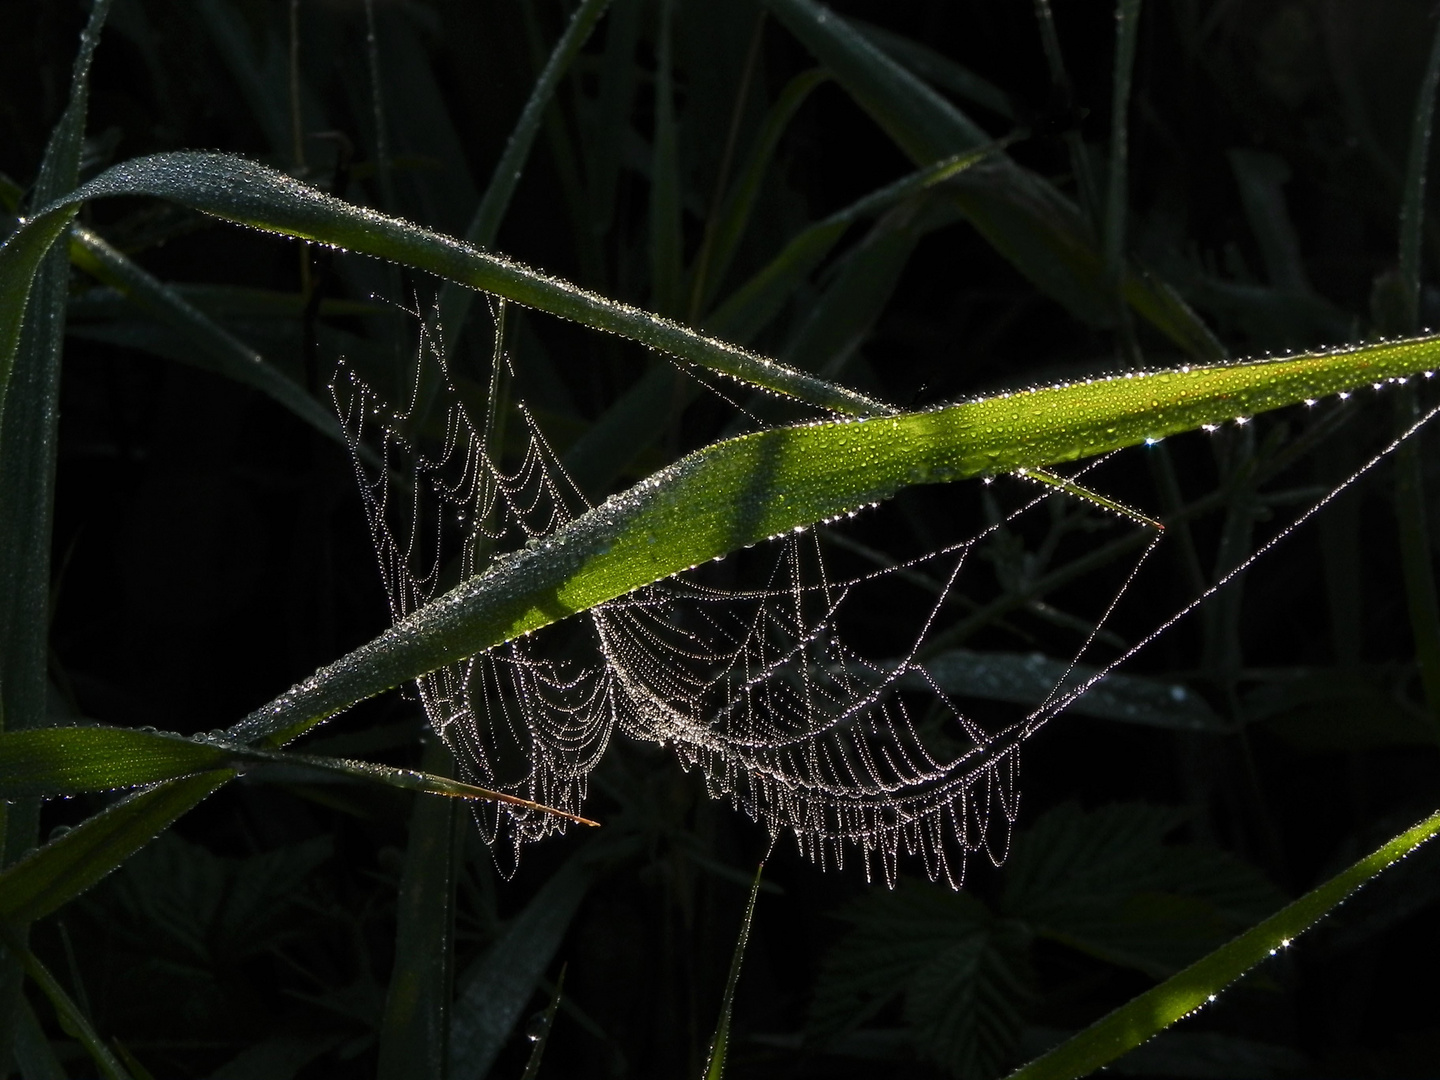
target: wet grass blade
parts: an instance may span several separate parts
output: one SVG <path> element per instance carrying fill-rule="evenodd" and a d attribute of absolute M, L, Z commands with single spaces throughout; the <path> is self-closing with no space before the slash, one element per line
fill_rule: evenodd
<path fill-rule="evenodd" d="M 663 317 L 609 299 L 441 234 L 338 200 L 267 167 L 227 155 L 207 153 L 175 153 L 135 159 L 106 171 L 77 191 L 36 214 L 0 248 L 0 295 L 18 299 L 28 294 L 36 266 L 68 224 L 79 205 L 88 199 L 117 195 L 152 195 L 240 224 L 386 258 L 508 300 L 622 336 L 739 379 L 840 412 L 869 416 L 890 411 L 887 407 L 851 390 L 793 371 L 739 347 L 706 336 Z M 24 301 L 0 307 L 0 370 L 15 348 Z"/>
<path fill-rule="evenodd" d="M 723 996 L 717 1025 L 711 1041 L 702 1080 L 722 1080 L 730 1046 L 731 1021 L 735 994 L 750 933 L 756 902 L 760 889 L 764 866 L 763 861 L 757 869 L 749 895 L 739 934 L 735 946 Z"/>
<path fill-rule="evenodd" d="M 1013 1073 L 1008 1080 L 1074 1080 L 1101 1068 L 1179 1020 L 1216 999 L 1222 991 L 1296 939 L 1366 883 L 1440 832 L 1440 815 L 1436 813 L 1233 940 L 1120 1008 L 1059 1046 Z"/>
<path fill-rule="evenodd" d="M 287 410 L 329 438 L 343 444 L 346 439 L 334 415 L 260 355 L 188 302 L 178 291 L 162 283 L 88 229 L 74 225 L 70 239 L 70 261 L 133 302 L 136 307 L 178 332 L 189 345 L 195 364 L 260 390 Z"/>
<path fill-rule="evenodd" d="M 78 1040 L 101 1074 L 109 1080 L 134 1080 L 95 1031 L 88 1018 L 70 997 L 55 977 L 34 955 L 12 930 L 6 929 L 3 934 L 6 948 L 19 959 L 24 971 L 49 1000 L 65 1030 Z"/>
<path fill-rule="evenodd" d="M 722 442 L 690 455 L 541 541 L 499 561 L 370 642 L 325 668 L 230 729 L 226 742 L 264 749 L 284 744 L 350 705 L 410 679 L 744 546 L 850 512 L 913 484 L 938 483 L 1070 460 L 1381 381 L 1421 373 L 1440 363 L 1440 338 L 1431 337 L 1268 361 L 1135 374 L 975 401 L 924 413 L 772 430 Z M 0 875 L 0 914 L 45 912 L 82 891 L 232 774 L 226 771 L 176 781 L 115 806 Z"/>
<path fill-rule="evenodd" d="M 451 798 L 499 802 L 552 813 L 584 825 L 596 823 L 533 802 L 461 782 L 444 776 L 349 759 L 264 750 L 212 737 L 191 738 L 165 733 L 113 727 L 56 727 L 0 733 L 0 798 L 67 795 L 147 785 L 215 770 L 241 771 L 254 765 L 292 767 Z"/>

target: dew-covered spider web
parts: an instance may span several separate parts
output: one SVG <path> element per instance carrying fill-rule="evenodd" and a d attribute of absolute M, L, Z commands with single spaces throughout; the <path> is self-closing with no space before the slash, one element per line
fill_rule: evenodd
<path fill-rule="evenodd" d="M 669 747 L 684 768 L 702 773 L 710 796 L 727 800 L 777 838 L 791 837 L 805 856 L 825 868 L 858 858 L 866 874 L 893 884 L 902 859 L 915 858 L 930 877 L 960 888 L 969 854 L 1002 860 L 1017 811 L 1019 756 L 1025 741 L 1104 676 L 1266 551 L 1268 545 L 1139 641 L 1128 641 L 1084 679 L 1061 678 L 1044 702 L 1016 717 L 978 719 L 937 686 L 923 662 L 926 644 L 964 600 L 960 583 L 1021 520 L 1073 503 L 1083 469 L 1057 485 L 1015 483 L 1023 497 L 966 535 L 893 560 L 834 557 L 863 547 L 845 539 L 842 523 L 807 529 L 641 589 L 418 679 L 418 695 L 431 726 L 452 750 L 467 781 L 571 814 L 581 814 L 590 776 L 616 735 Z M 421 321 L 421 360 L 440 372 L 439 403 L 427 409 L 418 390 L 398 408 L 388 404 L 343 363 L 334 384 L 393 618 L 399 621 L 500 555 L 550 535 L 590 507 L 522 402 L 500 403 L 508 362 L 497 346 L 489 394 L 463 396 L 447 375 L 436 328 Z M 1126 568 L 1077 632 L 1071 668 L 1091 650 L 1161 535 L 1151 522 L 1104 499 L 1082 506 L 1101 527 L 1139 532 Z M 509 804 L 476 803 L 480 831 L 506 864 L 526 844 L 566 828 L 559 816 Z M 930 590 L 900 642 L 874 652 L 851 645 L 852 630 L 865 640 L 870 611 L 918 580 Z"/>

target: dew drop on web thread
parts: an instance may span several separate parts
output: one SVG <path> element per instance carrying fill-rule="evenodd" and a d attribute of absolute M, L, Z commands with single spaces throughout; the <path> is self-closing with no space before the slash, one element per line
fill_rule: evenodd
<path fill-rule="evenodd" d="M 416 690 L 430 725 L 453 751 L 466 781 L 576 815 L 582 813 L 590 777 L 616 735 L 669 748 L 683 769 L 702 773 L 709 796 L 726 801 L 823 868 L 859 867 L 868 879 L 893 884 L 904 865 L 959 889 L 970 855 L 1002 861 L 1018 810 L 1019 757 L 1025 741 L 1097 683 L 1243 570 L 1238 568 L 1149 632 L 1110 649 L 1108 660 L 1073 678 L 1162 537 L 1152 520 L 1078 484 L 1104 458 L 1059 477 L 1049 472 L 1018 479 L 1026 495 L 967 535 L 893 561 L 845 538 L 843 523 L 829 523 L 769 541 L 743 554 L 746 577 L 701 566 L 420 678 Z M 441 398 L 429 440 L 418 446 L 412 431 L 418 388 L 403 409 L 390 408 L 350 367 L 341 366 L 334 388 L 393 619 L 401 619 L 500 556 L 551 534 L 590 508 L 523 403 L 511 401 L 507 460 L 491 450 L 496 442 L 495 394 L 509 364 L 498 348 L 483 420 L 468 412 L 446 369 L 437 328 L 419 318 L 421 335 L 415 387 L 427 358 L 438 370 Z M 992 549 L 1055 500 L 1079 502 L 1113 526 L 1150 532 L 1109 596 L 1073 641 L 1070 665 L 1045 699 L 1022 716 L 981 724 L 943 691 L 925 668 L 926 648 L 965 610 L 962 580 L 989 573 Z M 479 803 L 474 818 L 503 871 L 513 870 L 523 846 L 566 829 L 563 818 L 518 806 Z M 913 624 L 878 658 L 851 647 L 845 640 L 878 590 L 922 589 Z M 1318 504 L 1246 561 L 1247 567 L 1319 509 Z M 365 464 L 361 446 L 369 446 L 380 466 Z M 1374 466 L 1379 456 L 1324 501 Z"/>

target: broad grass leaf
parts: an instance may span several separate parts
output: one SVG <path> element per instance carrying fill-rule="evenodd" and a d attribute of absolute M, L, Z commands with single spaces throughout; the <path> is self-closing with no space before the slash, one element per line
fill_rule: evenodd
<path fill-rule="evenodd" d="M 1221 947 L 1122 1006 L 1077 1035 L 1013 1073 L 1010 1080 L 1070 1080 L 1087 1075 L 1145 1042 L 1148 1038 L 1210 1002 L 1235 981 L 1291 943 L 1363 885 L 1440 833 L 1440 813 L 1435 813 Z"/>

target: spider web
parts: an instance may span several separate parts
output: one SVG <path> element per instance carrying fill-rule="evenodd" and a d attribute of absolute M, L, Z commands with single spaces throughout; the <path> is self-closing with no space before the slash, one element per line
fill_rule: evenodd
<path fill-rule="evenodd" d="M 429 725 L 452 750 L 467 781 L 567 812 L 580 814 L 590 776 L 616 733 L 670 748 L 684 769 L 702 772 L 710 796 L 726 799 L 777 838 L 788 833 L 805 856 L 826 868 L 857 852 L 867 875 L 894 884 L 902 857 L 918 857 L 929 877 L 960 888 L 968 855 L 982 851 L 996 864 L 1004 858 L 1018 803 L 1017 777 L 1021 744 L 1115 665 L 1080 684 L 1062 678 L 1045 702 L 1026 716 L 986 728 L 942 692 L 919 659 L 922 646 L 982 546 L 1037 505 L 1064 497 L 1047 488 L 966 538 L 896 563 L 835 576 L 821 529 L 807 529 L 742 553 L 753 577 L 741 586 L 702 567 L 629 593 L 546 630 L 511 641 L 416 680 Z M 418 388 L 403 409 L 393 410 L 343 361 L 332 389 L 347 438 L 393 618 L 397 622 L 503 553 L 550 534 L 589 508 L 523 402 L 508 409 L 522 430 L 502 440 L 497 391 L 506 362 L 498 348 L 485 416 L 474 417 L 446 372 L 437 328 L 421 319 L 420 359 L 442 372 L 443 419 L 430 426 L 435 451 L 419 450 L 409 433 L 423 412 Z M 926 575 L 938 588 L 898 658 L 873 660 L 847 644 L 840 625 L 904 576 Z M 511 805 L 476 803 L 476 822 L 497 856 L 566 828 L 556 815 Z M 1085 636 L 1072 667 L 1091 645 L 1158 539 L 1158 531 Z M 495 447 L 503 440 L 511 447 L 507 472 Z M 373 449 L 381 465 L 367 465 L 362 447 Z"/>

